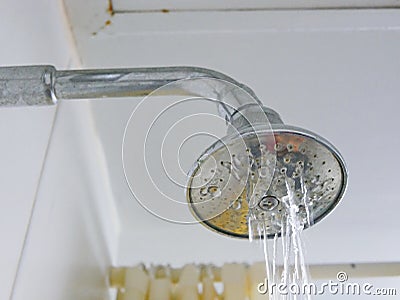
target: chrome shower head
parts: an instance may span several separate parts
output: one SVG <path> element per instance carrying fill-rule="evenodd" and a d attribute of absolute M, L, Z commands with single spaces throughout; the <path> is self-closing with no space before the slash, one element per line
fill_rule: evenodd
<path fill-rule="evenodd" d="M 58 71 L 52 66 L 29 66 L 25 67 L 0 67 L 0 81 L 3 85 L 3 91 L 0 95 L 0 106 L 29 105 L 52 105 L 64 100 L 112 97 L 132 97 L 148 95 L 188 95 L 212 100 L 218 104 L 219 115 L 230 124 L 226 137 L 217 141 L 203 153 L 189 174 L 189 181 L 187 187 L 187 200 L 194 216 L 203 224 L 212 229 L 230 236 L 249 238 L 249 224 L 254 220 L 261 220 L 266 223 L 268 237 L 272 237 L 281 232 L 281 226 L 285 211 L 283 201 L 288 195 L 298 203 L 298 214 L 303 218 L 305 226 L 309 226 L 325 217 L 337 204 L 343 196 L 347 183 L 347 171 L 343 160 L 338 151 L 327 141 L 316 134 L 300 128 L 285 125 L 275 111 L 264 107 L 250 88 L 223 74 L 212 70 L 194 67 L 175 67 L 96 70 L 78 70 Z M 161 218 L 179 223 L 188 223 L 186 219 L 178 220 L 174 213 L 182 204 L 161 206 L 153 201 L 140 204 L 146 209 Z M 126 171 L 124 157 L 122 161 L 126 178 L 131 191 L 135 195 L 128 178 L 132 174 Z M 168 208 L 168 214 L 158 210 L 159 206 Z M 130 164 L 132 170 L 136 170 L 136 164 Z"/>
<path fill-rule="evenodd" d="M 197 161 L 190 174 L 187 192 L 187 199 L 193 215 L 204 225 L 210 229 L 226 235 L 242 238 L 249 238 L 249 224 L 254 218 L 266 222 L 266 232 L 269 239 L 281 233 L 282 220 L 285 214 L 283 202 L 288 193 L 298 203 L 299 213 L 305 228 L 321 220 L 331 212 L 342 198 L 347 184 L 347 170 L 343 159 L 335 147 L 322 137 L 310 131 L 284 124 L 276 112 L 264 107 L 260 108 L 257 104 L 247 104 L 237 109 L 231 118 L 227 136 L 210 146 Z"/>

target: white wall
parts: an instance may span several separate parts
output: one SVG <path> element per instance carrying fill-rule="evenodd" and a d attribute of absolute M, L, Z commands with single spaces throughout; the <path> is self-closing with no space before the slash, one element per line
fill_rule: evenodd
<path fill-rule="evenodd" d="M 10 294 L 29 218 L 39 179 L 42 164 L 54 115 L 54 107 L 42 108 L 0 108 L 0 239 L 1 243 L 0 254 L 0 299 L 8 299 Z M 0 36 L 2 40 L 0 50 L 0 66 L 13 65 L 42 64 L 52 64 L 60 68 L 66 68 L 74 62 L 69 36 L 65 26 L 61 3 L 53 0 L 21 0 L 17 1 L 9 0 L 1 0 L 0 5 Z"/>
<path fill-rule="evenodd" d="M 87 300 L 108 299 L 109 293 L 107 278 L 109 267 L 114 264 L 113 260 L 115 256 L 119 226 L 118 220 L 115 215 L 102 148 L 98 141 L 96 131 L 90 113 L 90 104 L 86 101 L 66 101 L 58 104 L 57 118 L 54 124 L 54 133 L 50 141 L 43 172 L 37 194 L 35 206 L 29 228 L 29 234 L 26 241 L 12 299 L 17 300 L 29 299 L 34 300 L 49 299 L 66 300 L 73 299 Z"/>

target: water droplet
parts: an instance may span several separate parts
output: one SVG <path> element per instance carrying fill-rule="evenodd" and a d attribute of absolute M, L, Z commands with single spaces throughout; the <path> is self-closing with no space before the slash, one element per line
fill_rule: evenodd
<path fill-rule="evenodd" d="M 208 190 L 207 187 L 201 187 L 199 192 L 202 196 L 206 196 L 208 194 Z"/>
<path fill-rule="evenodd" d="M 268 173 L 268 168 L 266 167 L 261 167 L 259 170 L 259 175 L 262 179 L 263 178 L 267 177 L 269 172 Z"/>
<path fill-rule="evenodd" d="M 210 186 L 209 186 L 207 190 L 209 194 L 213 197 L 217 197 L 221 195 L 221 191 L 219 187 L 214 185 Z"/>

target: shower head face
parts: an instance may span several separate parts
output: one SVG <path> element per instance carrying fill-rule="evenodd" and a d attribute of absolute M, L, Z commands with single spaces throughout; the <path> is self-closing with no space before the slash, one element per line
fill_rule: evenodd
<path fill-rule="evenodd" d="M 305 227 L 315 224 L 333 210 L 343 196 L 347 182 L 347 173 L 344 162 L 337 150 L 328 141 L 313 133 L 299 128 L 278 124 L 269 129 L 257 129 L 244 132 L 217 142 L 206 150 L 191 173 L 187 191 L 187 199 L 193 215 L 204 225 L 210 229 L 226 235 L 242 238 L 249 238 L 249 223 L 252 218 L 265 221 L 267 237 L 271 238 L 281 233 L 282 220 L 285 216 L 284 198 L 290 196 L 298 205 L 299 209 L 298 213 Z"/>

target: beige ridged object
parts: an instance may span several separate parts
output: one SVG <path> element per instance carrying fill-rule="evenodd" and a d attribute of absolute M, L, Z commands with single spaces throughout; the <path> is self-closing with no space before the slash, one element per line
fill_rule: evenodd
<path fill-rule="evenodd" d="M 151 279 L 145 269 L 141 266 L 130 268 L 115 268 L 111 270 L 110 281 L 112 286 L 119 288 L 118 300 L 228 300 L 251 300 L 268 299 L 268 295 L 260 295 L 257 290 L 257 285 L 265 279 L 265 263 L 257 263 L 251 266 L 233 263 L 231 264 L 226 264 L 219 268 L 211 266 L 198 266 L 191 264 L 187 265 L 180 269 L 167 269 L 163 267 L 155 268 L 154 276 L 157 278 Z M 217 282 L 223 283 L 223 292 L 220 296 L 214 287 Z M 198 284 L 200 283 L 202 292 L 199 294 Z"/>
<path fill-rule="evenodd" d="M 231 264 L 226 264 L 222 266 L 221 273 L 222 281 L 224 286 L 223 297 L 224 299 L 235 300 L 241 300 L 246 299 L 247 284 L 246 267 L 242 264 L 233 263 Z"/>
<path fill-rule="evenodd" d="M 199 300 L 198 287 L 200 276 L 200 270 L 194 265 L 190 265 L 183 266 L 176 288 L 175 293 L 175 300 Z"/>
<path fill-rule="evenodd" d="M 172 297 L 172 286 L 171 282 L 169 278 L 155 278 L 150 281 L 149 295 L 148 299 L 151 300 L 170 300 Z"/>
<path fill-rule="evenodd" d="M 266 274 L 266 267 L 265 262 L 258 262 L 260 263 L 255 263 L 248 268 L 248 287 L 249 289 L 248 293 L 251 300 L 265 300 L 269 299 L 268 293 L 264 294 L 262 294 L 258 291 L 258 287 L 260 283 L 264 283 L 265 282 Z"/>
<path fill-rule="evenodd" d="M 204 276 L 202 280 L 202 291 L 201 300 L 216 300 L 220 299 L 217 294 L 214 284 L 214 280 L 212 277 L 208 276 Z"/>
<path fill-rule="evenodd" d="M 131 268 L 127 268 L 125 274 L 125 290 L 123 298 L 125 300 L 145 300 L 148 292 L 149 281 L 149 277 L 142 266 Z"/>

